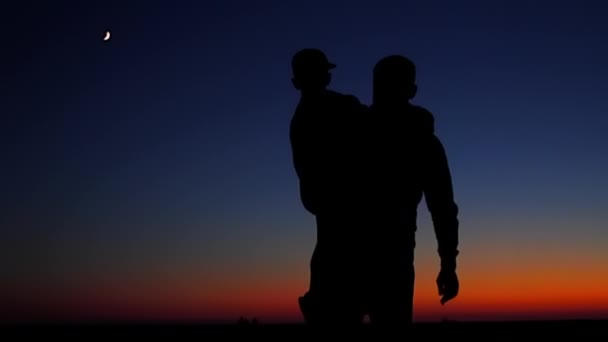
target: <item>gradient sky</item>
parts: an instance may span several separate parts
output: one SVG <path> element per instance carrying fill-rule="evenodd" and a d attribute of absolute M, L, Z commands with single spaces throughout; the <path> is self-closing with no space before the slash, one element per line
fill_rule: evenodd
<path fill-rule="evenodd" d="M 297 299 L 308 287 L 308 263 L 315 239 L 314 219 L 301 206 L 289 147 L 288 126 L 299 95 L 290 83 L 290 56 L 301 47 L 320 47 L 337 65 L 332 88 L 358 96 L 365 104 L 371 101 L 371 71 L 377 59 L 396 52 L 409 56 L 418 64 L 419 94 L 414 101 L 435 114 L 437 134 L 446 146 L 461 214 L 460 296 L 442 308 L 434 284 L 439 262 L 432 228 L 424 203 L 420 206 L 415 307 L 415 320 L 466 319 L 608 318 L 608 193 L 608 103 L 606 99 L 608 79 L 608 5 L 603 1 L 350 1 L 348 6 L 326 1 L 208 1 L 105 2 L 25 1 L 4 8 L 1 78 L 0 168 L 0 319 L 192 319 L 205 321 L 234 320 L 241 314 L 268 322 L 301 321 Z M 106 28 L 114 32 L 110 42 L 101 41 Z"/>

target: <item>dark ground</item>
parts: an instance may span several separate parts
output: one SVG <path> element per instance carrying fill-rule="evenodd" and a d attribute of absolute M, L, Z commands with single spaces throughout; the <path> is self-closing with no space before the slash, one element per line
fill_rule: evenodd
<path fill-rule="evenodd" d="M 146 340 L 177 341 L 198 341 L 251 340 L 303 341 L 308 340 L 322 340 L 310 337 L 308 329 L 302 325 L 266 325 L 262 324 L 255 326 L 176 324 L 56 324 L 50 325 L 37 324 L 3 326 L 2 333 L 3 341 L 18 341 L 25 337 L 34 337 L 34 341 L 51 340 L 64 341 L 71 338 L 81 341 L 100 340 Z M 423 340 L 427 341 L 437 338 L 488 340 L 494 341 L 521 339 L 522 342 L 528 338 L 543 339 L 552 338 L 578 338 L 577 342 L 590 341 L 608 341 L 608 319 L 598 321 L 541 321 L 519 322 L 464 322 L 418 323 L 412 327 L 412 340 Z M 367 328 L 357 334 L 357 340 L 376 340 L 370 337 L 370 332 Z"/>

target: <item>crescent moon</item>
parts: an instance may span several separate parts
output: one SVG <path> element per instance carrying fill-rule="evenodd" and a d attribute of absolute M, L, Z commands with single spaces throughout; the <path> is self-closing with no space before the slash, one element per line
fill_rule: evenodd
<path fill-rule="evenodd" d="M 108 41 L 110 39 L 111 35 L 110 31 L 106 31 L 105 35 L 103 39 L 104 41 Z"/>

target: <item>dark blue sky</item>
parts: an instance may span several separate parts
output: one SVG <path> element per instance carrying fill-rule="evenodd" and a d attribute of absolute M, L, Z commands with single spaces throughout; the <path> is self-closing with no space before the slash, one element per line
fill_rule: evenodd
<path fill-rule="evenodd" d="M 563 244 L 580 243 L 580 249 L 596 249 L 608 243 L 605 230 L 608 181 L 608 125 L 606 96 L 608 79 L 608 6 L 601 1 L 353 1 L 342 4 L 325 1 L 225 1 L 106 2 L 80 3 L 31 1 L 28 9 L 7 10 L 4 23 L 1 142 L 3 162 L 0 197 L 0 226 L 8 234 L 2 254 L 15 283 L 33 277 L 60 287 L 62 277 L 92 279 L 142 272 L 148 275 L 161 270 L 182 278 L 199 271 L 222 280 L 222 269 L 233 267 L 230 279 L 245 279 L 253 269 L 291 280 L 296 272 L 304 287 L 308 260 L 314 239 L 314 223 L 301 206 L 288 143 L 288 124 L 299 96 L 290 83 L 290 57 L 302 47 L 321 47 L 336 65 L 332 89 L 354 94 L 367 104 L 371 99 L 371 71 L 376 60 L 393 52 L 407 55 L 418 64 L 419 94 L 414 101 L 435 113 L 437 134 L 445 144 L 453 174 L 456 199 L 461 208 L 462 238 L 465 247 L 512 241 L 544 241 L 558 237 Z M 426 222 L 421 229 L 421 253 L 434 254 L 432 231 Z M 106 28 L 114 34 L 109 42 L 101 41 Z"/>

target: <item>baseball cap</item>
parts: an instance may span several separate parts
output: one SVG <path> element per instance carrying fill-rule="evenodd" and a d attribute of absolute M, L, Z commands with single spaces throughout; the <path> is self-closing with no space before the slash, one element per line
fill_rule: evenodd
<path fill-rule="evenodd" d="M 312 71 L 326 71 L 335 68 L 336 64 L 330 62 L 324 52 L 319 49 L 313 48 L 305 48 L 295 53 L 291 60 L 292 68 L 294 73 L 304 73 Z"/>

